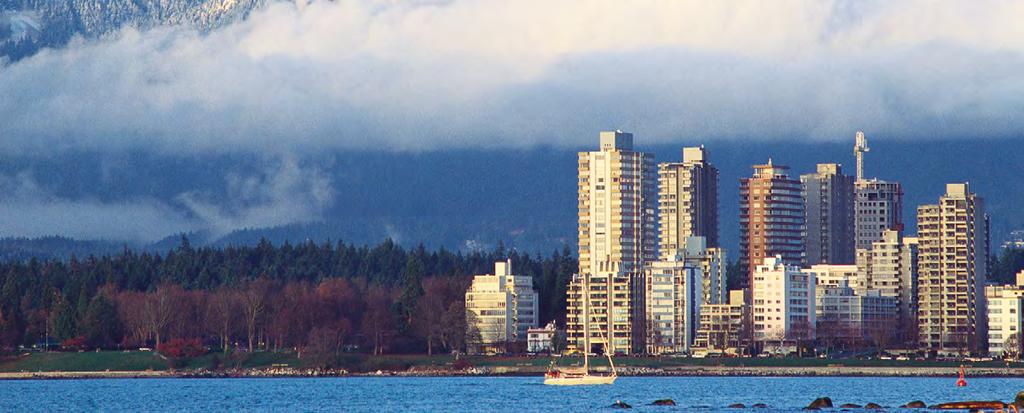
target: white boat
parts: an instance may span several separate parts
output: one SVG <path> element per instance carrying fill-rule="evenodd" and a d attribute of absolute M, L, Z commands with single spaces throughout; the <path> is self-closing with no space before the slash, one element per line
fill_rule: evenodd
<path fill-rule="evenodd" d="M 587 320 L 584 324 L 584 340 L 583 365 L 578 367 L 555 367 L 554 360 L 545 375 L 544 384 L 565 386 L 576 385 L 609 385 L 615 382 L 617 375 L 609 348 L 607 336 L 603 337 L 603 350 L 608 359 L 610 374 L 594 373 L 590 371 L 589 360 L 589 352 L 591 348 L 589 310 L 589 277 L 585 275 L 582 289 L 584 296 L 584 312 Z M 604 330 L 599 330 L 602 334 Z"/>

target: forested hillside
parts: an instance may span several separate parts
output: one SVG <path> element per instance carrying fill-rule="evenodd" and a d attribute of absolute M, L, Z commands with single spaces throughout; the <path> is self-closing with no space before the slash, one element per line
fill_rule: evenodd
<path fill-rule="evenodd" d="M 0 294 L 0 342 L 6 349 L 37 343 L 49 336 L 68 344 L 85 348 L 129 348 L 155 345 L 171 339 L 199 339 L 212 348 L 236 347 L 251 350 L 303 349 L 310 345 L 335 349 L 358 348 L 368 352 L 433 352 L 463 349 L 467 335 L 463 295 L 473 274 L 492 273 L 494 260 L 511 259 L 516 274 L 531 275 L 540 296 L 540 322 L 564 319 L 565 288 L 578 263 L 568 251 L 556 251 L 544 258 L 498 248 L 494 251 L 464 254 L 445 250 L 427 251 L 423 246 L 407 250 L 388 240 L 374 247 L 360 247 L 343 243 L 313 243 L 273 245 L 265 240 L 252 247 L 193 248 L 185 237 L 180 246 L 162 255 L 125 250 L 120 254 L 80 259 L 12 261 L 0 265 L 3 282 Z"/>

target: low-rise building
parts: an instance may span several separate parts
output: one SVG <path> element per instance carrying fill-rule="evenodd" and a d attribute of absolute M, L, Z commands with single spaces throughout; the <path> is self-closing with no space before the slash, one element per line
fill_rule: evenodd
<path fill-rule="evenodd" d="M 537 317 L 539 312 L 537 294 L 533 287 L 532 277 L 512 274 L 511 261 L 495 262 L 495 274 L 475 275 L 469 290 L 465 293 L 467 322 L 467 328 L 470 332 L 467 345 L 469 353 L 499 353 L 508 351 L 510 346 L 526 342 L 528 329 L 537 326 Z"/>
<path fill-rule="evenodd" d="M 705 304 L 701 306 L 700 315 L 700 326 L 697 333 L 694 346 L 694 354 L 707 354 L 711 353 L 732 354 L 741 355 L 746 345 L 746 337 L 745 330 L 750 321 L 749 314 L 749 307 L 744 303 L 746 292 L 742 290 L 731 290 L 729 294 L 729 302 L 718 304 Z"/>
<path fill-rule="evenodd" d="M 557 330 L 554 322 L 552 321 L 542 328 L 531 328 L 527 330 L 527 352 L 532 353 L 551 353 L 555 351 L 555 342 L 557 335 Z"/>
<path fill-rule="evenodd" d="M 817 288 L 832 287 L 843 285 L 856 289 L 858 288 L 858 269 L 856 265 L 817 264 L 801 270 L 806 273 L 814 273 Z"/>
<path fill-rule="evenodd" d="M 885 347 L 894 343 L 897 331 L 897 301 L 895 297 L 882 296 L 878 291 L 870 290 L 858 295 L 854 289 L 844 284 L 836 286 L 827 286 L 816 291 L 817 338 L 832 344 L 846 344 L 853 346 L 866 343 L 876 346 Z"/>
<path fill-rule="evenodd" d="M 1024 318 L 1021 313 L 1024 309 L 1024 270 L 1016 275 L 1016 285 L 990 285 L 985 287 L 985 293 L 988 304 L 987 308 L 988 326 L 988 351 L 994 357 L 999 357 L 1019 359 L 1023 348 L 1021 332 L 1024 327 Z"/>

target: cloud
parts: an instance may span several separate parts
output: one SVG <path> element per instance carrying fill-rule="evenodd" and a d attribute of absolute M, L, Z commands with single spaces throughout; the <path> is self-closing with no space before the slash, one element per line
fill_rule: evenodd
<path fill-rule="evenodd" d="M 455 1 L 445 2 L 386 2 L 352 1 L 271 4 L 242 22 L 201 34 L 183 27 L 123 31 L 107 40 L 73 41 L 67 48 L 46 51 L 0 69 L 0 150 L 23 155 L 57 150 L 126 148 L 178 153 L 245 152 L 262 153 L 314 153 L 325 149 L 428 150 L 455 147 L 591 146 L 599 129 L 621 128 L 634 131 L 643 144 L 725 138 L 850 140 L 856 129 L 895 139 L 1020 136 L 1024 119 L 1017 115 L 1024 101 L 1024 24 L 1024 3 L 993 0 L 976 2 L 886 1 L 589 2 L 533 1 Z"/>
<path fill-rule="evenodd" d="M 265 170 L 255 175 L 229 174 L 225 179 L 226 190 L 222 193 L 191 191 L 180 194 L 170 201 L 149 197 L 141 197 L 112 200 L 86 196 L 80 197 L 64 196 L 40 185 L 29 170 L 10 176 L 0 176 L 0 191 L 6 194 L 0 201 L 0 228 L 4 237 L 35 237 L 58 234 L 80 239 L 105 239 L 149 243 L 180 232 L 200 231 L 209 235 L 212 241 L 234 230 L 271 227 L 295 223 L 317 221 L 334 199 L 331 181 L 315 167 L 304 165 L 292 158 L 268 160 Z"/>

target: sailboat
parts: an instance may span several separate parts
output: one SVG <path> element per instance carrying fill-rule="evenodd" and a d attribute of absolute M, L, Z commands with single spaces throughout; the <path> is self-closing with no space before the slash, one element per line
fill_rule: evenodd
<path fill-rule="evenodd" d="M 584 276 L 584 283 L 582 290 L 584 297 L 584 314 L 585 318 L 584 329 L 583 365 L 576 367 L 556 367 L 553 360 L 545 374 L 544 385 L 560 385 L 564 386 L 577 385 L 589 385 L 612 384 L 616 381 L 617 375 L 611 354 L 608 338 L 604 334 L 603 349 L 610 367 L 610 374 L 595 374 L 590 371 L 589 360 L 589 353 L 591 349 L 590 324 L 590 311 L 589 276 Z M 603 335 L 603 330 L 599 330 Z"/>

